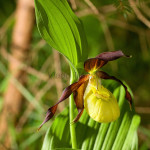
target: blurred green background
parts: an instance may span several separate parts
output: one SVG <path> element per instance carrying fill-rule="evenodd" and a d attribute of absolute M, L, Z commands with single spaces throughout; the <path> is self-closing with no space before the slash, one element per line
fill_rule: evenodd
<path fill-rule="evenodd" d="M 105 51 L 122 50 L 125 54 L 132 55 L 132 58 L 128 59 L 122 58 L 109 64 L 102 69 L 109 73 L 117 77 L 120 79 L 126 81 L 132 90 L 134 95 L 134 103 L 136 111 L 141 117 L 141 123 L 138 130 L 139 144 L 139 149 L 143 150 L 150 149 L 150 29 L 138 18 L 138 14 L 131 9 L 129 1 L 121 1 L 117 0 L 111 1 L 106 1 L 92 0 L 93 3 L 99 11 L 99 14 L 95 14 L 95 8 L 90 7 L 85 1 L 75 0 L 77 1 L 71 0 L 69 2 L 77 15 L 82 20 L 87 38 L 89 47 L 86 53 L 89 53 L 89 57 L 94 57 L 98 54 Z M 12 149 L 26 150 L 41 149 L 43 139 L 47 129 L 50 125 L 52 121 L 48 122 L 37 134 L 36 130 L 43 120 L 47 108 L 56 102 L 61 93 L 62 89 L 66 87 L 69 83 L 69 73 L 70 75 L 69 67 L 65 58 L 53 50 L 41 37 L 37 29 L 36 22 L 35 23 L 32 31 L 31 32 L 32 37 L 28 53 L 28 57 L 26 61 L 21 63 L 24 64 L 23 68 L 27 74 L 24 86 L 18 82 L 20 81 L 14 81 L 16 87 L 23 96 L 23 102 L 19 113 L 13 122 L 9 121 L 7 130 L 9 131 L 11 142 L 10 146 L 5 146 L 5 142 L 4 137 L 1 137 L 0 145 L 3 149 L 7 149 L 9 147 Z M 11 72 L 9 68 L 9 64 L 12 63 L 7 54 L 9 54 L 13 56 L 11 52 L 12 34 L 13 28 L 15 24 L 15 13 L 17 2 L 18 1 L 12 0 L 1 1 L 0 2 L 0 108 L 1 118 L 3 114 L 2 111 L 5 106 L 4 99 L 7 88 L 10 81 Z M 137 7 L 144 17 L 150 22 L 150 1 L 144 0 L 146 1 L 134 1 Z M 68 102 L 67 100 L 65 103 L 60 105 L 59 111 L 63 110 L 64 106 L 67 106 Z M 12 102 L 13 100 L 13 94 L 12 96 Z"/>

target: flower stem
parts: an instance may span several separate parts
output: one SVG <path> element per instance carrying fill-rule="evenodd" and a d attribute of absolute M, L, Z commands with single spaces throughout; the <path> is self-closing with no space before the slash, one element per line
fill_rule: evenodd
<path fill-rule="evenodd" d="M 72 123 L 72 122 L 74 118 L 74 100 L 73 93 L 69 98 L 70 114 L 69 112 L 70 116 L 70 132 L 71 136 L 72 148 L 75 149 L 77 148 L 76 134 L 75 129 L 75 124 Z M 74 75 L 73 71 L 71 67 L 71 71 L 70 84 L 72 84 L 74 82 L 75 78 L 75 73 Z"/>

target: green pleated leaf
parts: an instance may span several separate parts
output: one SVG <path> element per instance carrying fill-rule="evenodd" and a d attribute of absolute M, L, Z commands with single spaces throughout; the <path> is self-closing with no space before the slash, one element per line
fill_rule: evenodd
<path fill-rule="evenodd" d="M 125 93 L 124 88 L 121 86 L 116 88 L 113 91 L 113 93 L 118 100 L 119 102 L 119 106 L 121 109 L 121 114 L 118 120 L 115 121 L 111 123 L 103 123 L 101 124 L 95 121 L 89 117 L 85 110 L 84 111 L 82 116 L 79 121 L 79 122 L 76 123 L 76 131 L 77 143 L 78 149 L 87 150 L 116 150 L 120 149 L 127 150 L 136 150 L 138 147 L 137 129 L 139 125 L 140 121 L 140 116 L 136 115 L 134 109 L 130 111 L 128 102 L 125 98 Z M 47 132 L 44 141 L 43 145 L 42 150 L 52 150 L 58 148 L 62 150 L 66 148 L 71 148 L 70 134 L 69 125 L 69 111 L 67 107 L 54 121 L 52 125 Z M 112 81 L 113 82 L 109 82 L 109 86 L 107 88 L 111 90 L 112 88 L 112 84 L 114 87 L 114 82 Z"/>
<path fill-rule="evenodd" d="M 35 7 L 36 19 L 38 28 L 41 35 L 47 42 L 50 45 L 61 53 L 68 58 L 70 62 L 74 65 L 75 69 L 77 65 L 83 62 L 87 59 L 87 53 L 88 55 L 87 48 L 87 44 L 85 35 L 81 21 L 75 15 L 68 4 L 67 0 L 35 0 Z"/>

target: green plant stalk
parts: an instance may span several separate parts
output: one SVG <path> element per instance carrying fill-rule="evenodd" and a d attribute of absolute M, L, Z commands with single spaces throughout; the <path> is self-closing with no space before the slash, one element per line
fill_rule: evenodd
<path fill-rule="evenodd" d="M 76 134 L 75 129 L 75 124 L 72 123 L 74 118 L 74 98 L 72 93 L 71 96 L 69 98 L 69 105 L 70 111 L 69 109 L 70 113 L 69 111 L 70 117 L 70 132 L 71 138 L 72 148 L 75 149 L 77 148 Z M 75 77 L 76 78 L 74 73 L 73 72 L 72 68 L 70 67 L 71 72 L 70 83 L 71 84 L 75 81 Z"/>

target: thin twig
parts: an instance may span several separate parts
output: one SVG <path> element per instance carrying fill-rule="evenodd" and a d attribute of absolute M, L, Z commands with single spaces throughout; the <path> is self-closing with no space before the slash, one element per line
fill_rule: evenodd
<path fill-rule="evenodd" d="M 16 78 L 12 76 L 11 81 L 10 79 L 11 84 L 12 82 L 13 84 L 24 97 L 31 103 L 34 108 L 35 108 L 40 112 L 44 111 L 43 110 L 43 109 L 39 103 L 37 101 L 35 97 L 34 99 L 34 96 L 20 83 Z"/>
<path fill-rule="evenodd" d="M 74 11 L 75 9 L 76 11 L 77 7 L 75 0 L 70 0 L 71 6 Z"/>
<path fill-rule="evenodd" d="M 141 28 L 127 23 L 120 20 L 113 19 L 109 19 L 108 22 L 112 25 L 125 29 L 132 32 L 139 33 L 139 31 L 145 31 L 145 30 Z"/>
<path fill-rule="evenodd" d="M 7 61 L 12 62 L 13 61 L 18 63 L 18 61 L 20 64 L 20 68 L 19 69 L 23 70 L 31 74 L 44 81 L 47 81 L 49 78 L 49 76 L 45 74 L 40 72 L 29 66 L 28 66 L 25 64 L 21 62 L 12 56 L 11 54 L 7 53 L 7 52 L 3 46 L 1 49 L 1 53 L 2 55 Z"/>
<path fill-rule="evenodd" d="M 116 26 L 135 33 L 143 32 L 148 33 L 144 31 L 146 31 L 146 30 L 140 27 L 133 25 L 130 24 L 124 21 L 116 19 L 109 18 L 108 20 L 107 18 L 108 23 L 114 26 Z M 92 15 L 93 13 L 93 11 L 91 9 L 87 8 L 76 12 L 76 15 L 80 17 L 83 17 L 87 15 Z"/>
<path fill-rule="evenodd" d="M 48 73 L 47 77 L 47 81 L 50 77 L 49 70 L 50 68 L 51 73 L 54 69 L 53 65 L 49 65 L 52 64 L 52 56 L 49 56 L 43 64 L 39 71 L 40 72 L 41 72 L 45 74 L 44 72 L 47 72 Z M 38 91 L 38 89 L 39 85 L 44 81 L 40 80 L 37 80 L 34 82 L 35 83 L 31 85 L 30 89 L 32 89 L 33 93 L 37 93 Z"/>
<path fill-rule="evenodd" d="M 25 111 L 19 120 L 17 124 L 17 130 L 21 130 L 23 126 L 26 122 L 29 116 L 34 109 L 33 105 L 29 103 L 29 104 L 26 109 Z M 54 80 L 50 79 L 46 82 L 48 83 L 39 91 L 38 92 L 36 96 L 35 95 L 35 99 L 37 100 L 37 103 L 40 99 L 41 101 L 41 99 L 48 90 L 55 84 Z"/>
<path fill-rule="evenodd" d="M 147 5 L 144 1 L 140 3 L 141 5 L 141 9 L 145 15 L 148 15 L 146 16 L 150 17 L 150 12 L 149 14 L 150 10 L 150 9 L 148 5 Z"/>
<path fill-rule="evenodd" d="M 42 66 L 40 70 L 40 72 L 44 72 L 47 71 L 48 68 L 52 68 L 50 66 L 51 63 L 52 65 L 52 56 L 50 55 L 45 61 Z M 48 73 L 49 75 L 49 72 Z"/>
<path fill-rule="evenodd" d="M 143 15 L 139 10 L 137 7 L 135 2 L 133 1 L 135 0 L 129 0 L 130 5 L 131 7 L 134 11 L 137 16 L 138 19 L 146 25 L 146 26 L 150 28 L 150 21 L 148 20 L 147 19 L 147 18 L 143 16 Z"/>
<path fill-rule="evenodd" d="M 147 45 L 148 41 L 146 44 L 146 42 L 143 37 L 145 37 L 145 34 L 147 34 L 146 39 L 147 37 L 147 39 L 149 42 L 149 34 L 148 34 L 149 32 L 144 29 L 141 28 L 127 23 L 120 20 L 112 19 L 113 18 L 109 19 L 108 20 L 109 24 L 123 28 L 127 30 L 135 33 L 138 34 L 141 47 L 142 53 L 143 51 L 143 55 L 144 57 L 147 56 L 145 57 L 149 56 L 148 52 L 148 48 Z M 88 14 L 93 14 L 93 12 L 98 13 L 98 9 L 97 11 L 96 8 L 92 6 L 90 7 L 92 7 L 93 11 L 90 10 L 92 9 L 85 9 L 81 11 L 76 12 L 76 14 L 80 16 L 84 16 Z M 91 3 L 89 4 L 91 5 Z"/>

